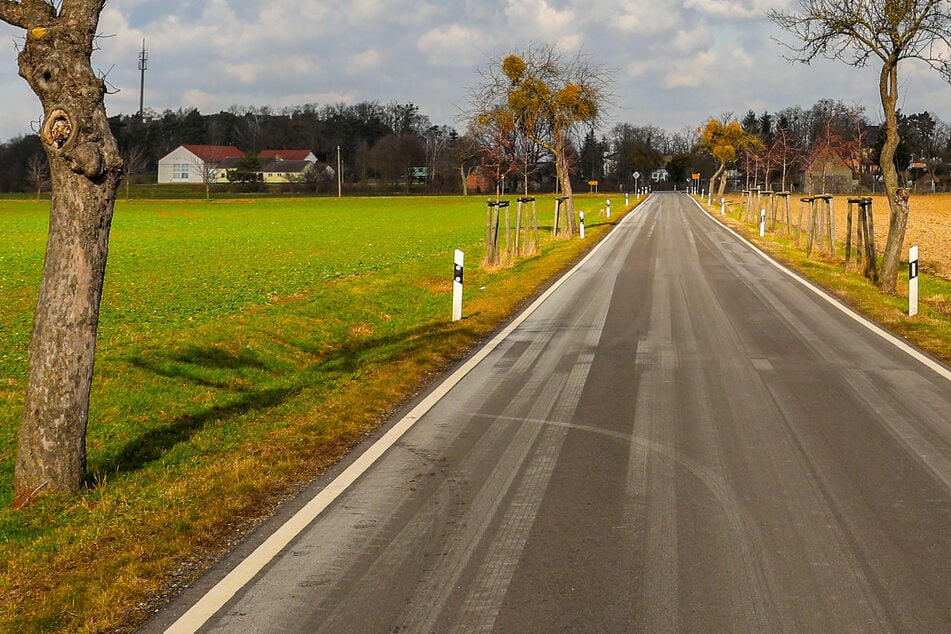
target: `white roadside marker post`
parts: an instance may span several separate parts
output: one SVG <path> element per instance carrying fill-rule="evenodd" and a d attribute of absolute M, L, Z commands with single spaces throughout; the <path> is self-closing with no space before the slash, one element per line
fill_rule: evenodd
<path fill-rule="evenodd" d="M 629 200 L 629 193 L 625 192 L 625 207 L 627 207 L 630 205 Z"/>
<path fill-rule="evenodd" d="M 721 207 L 721 215 L 725 215 L 725 198 L 721 197 L 720 203 Z"/>
<path fill-rule="evenodd" d="M 611 200 L 607 198 L 606 203 L 606 217 L 609 218 L 611 217 Z"/>
<path fill-rule="evenodd" d="M 585 236 L 585 235 L 584 212 L 585 211 L 581 211 L 579 212 L 580 218 L 580 239 L 584 240 Z"/>
<path fill-rule="evenodd" d="M 452 302 L 452 322 L 461 320 L 462 316 L 463 290 L 464 254 L 462 250 L 456 249 L 454 253 L 453 297 Z"/>
<path fill-rule="evenodd" d="M 919 246 L 911 246 L 909 253 L 909 316 L 915 316 L 918 312 L 918 284 L 919 250 Z"/>
<path fill-rule="evenodd" d="M 569 198 L 561 196 L 563 197 L 556 197 L 555 202 L 555 206 L 554 223 L 552 229 L 552 238 L 554 239 L 558 234 L 561 212 L 562 203 Z"/>
<path fill-rule="evenodd" d="M 761 211 L 760 218 L 759 233 L 760 237 L 765 237 L 766 215 L 766 210 L 764 207 Z"/>

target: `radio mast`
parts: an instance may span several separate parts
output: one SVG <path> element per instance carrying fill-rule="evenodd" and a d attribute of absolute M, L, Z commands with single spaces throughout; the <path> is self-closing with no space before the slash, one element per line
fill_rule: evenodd
<path fill-rule="evenodd" d="M 144 88 L 145 72 L 147 68 L 148 55 L 145 43 L 145 39 L 143 39 L 142 51 L 139 55 L 139 59 L 138 68 L 141 73 L 140 88 L 140 105 L 138 115 L 141 121 L 144 116 Z"/>

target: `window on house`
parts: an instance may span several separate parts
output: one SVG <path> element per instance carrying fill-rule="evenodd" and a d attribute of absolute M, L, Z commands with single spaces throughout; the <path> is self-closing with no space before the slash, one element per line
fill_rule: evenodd
<path fill-rule="evenodd" d="M 172 180 L 188 180 L 189 176 L 189 168 L 188 164 L 174 164 L 172 167 Z"/>

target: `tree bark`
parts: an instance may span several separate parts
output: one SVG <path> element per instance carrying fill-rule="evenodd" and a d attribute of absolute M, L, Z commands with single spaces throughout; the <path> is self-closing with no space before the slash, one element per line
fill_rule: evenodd
<path fill-rule="evenodd" d="M 898 101 L 898 65 L 896 59 L 890 58 L 883 66 L 880 78 L 880 95 L 885 115 L 885 139 L 880 156 L 880 167 L 882 171 L 884 188 L 889 207 L 889 227 L 879 281 L 879 288 L 884 292 L 892 294 L 896 293 L 899 264 L 906 231 L 909 211 L 907 194 L 899 195 L 898 174 L 894 162 L 894 156 L 900 141 L 898 129 L 896 106 Z"/>
<path fill-rule="evenodd" d="M 566 197 L 566 207 L 565 214 L 566 228 L 564 234 L 560 228 L 556 228 L 556 233 L 569 238 L 573 236 L 577 230 L 577 223 L 575 217 L 572 188 L 570 176 L 570 167 L 564 140 L 560 138 L 556 140 L 555 151 L 555 159 L 556 175 L 561 185 L 561 195 Z"/>
<path fill-rule="evenodd" d="M 100 306 L 113 208 L 122 166 L 116 143 L 109 129 L 103 102 L 105 83 L 93 72 L 90 62 L 99 16 L 105 0 L 65 0 L 58 12 L 51 4 L 37 0 L 0 3 L 0 19 L 27 30 L 26 42 L 19 55 L 19 71 L 40 99 L 45 115 L 40 138 L 49 158 L 52 192 L 48 245 L 29 351 L 27 388 L 15 469 L 14 506 L 22 506 L 41 494 L 76 491 L 84 484 L 86 463 L 85 439 Z"/>
<path fill-rule="evenodd" d="M 726 182 L 726 164 L 721 164 L 712 176 L 710 181 L 711 193 L 715 182 L 716 182 L 719 177 L 719 184 L 717 196 L 718 200 L 724 197 Z"/>

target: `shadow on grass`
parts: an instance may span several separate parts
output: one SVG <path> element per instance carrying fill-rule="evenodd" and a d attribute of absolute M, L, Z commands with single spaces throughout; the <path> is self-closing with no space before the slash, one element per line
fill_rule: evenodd
<path fill-rule="evenodd" d="M 232 385 L 236 374 L 247 374 L 252 371 L 267 371 L 266 365 L 255 355 L 248 351 L 242 351 L 236 354 L 217 347 L 190 345 L 181 350 L 169 351 L 159 351 L 152 355 L 136 355 L 128 358 L 129 363 L 135 367 L 157 375 L 172 379 L 183 379 L 200 386 L 214 388 L 226 388 Z"/>
<path fill-rule="evenodd" d="M 236 355 L 216 347 L 189 346 L 182 350 L 158 350 L 147 356 L 139 355 L 127 359 L 133 366 L 160 376 L 218 390 L 227 403 L 219 403 L 198 411 L 182 414 L 169 423 L 146 430 L 133 440 L 111 451 L 91 466 L 87 478 L 89 486 L 95 486 L 98 474 L 135 472 L 160 459 L 176 446 L 186 442 L 210 424 L 229 421 L 249 413 L 277 407 L 308 389 L 318 388 L 329 390 L 345 380 L 359 376 L 361 371 L 375 369 L 429 349 L 448 358 L 458 352 L 455 342 L 460 336 L 470 344 L 478 337 L 474 329 L 463 325 L 448 326 L 444 323 L 434 323 L 390 335 L 349 342 L 337 348 L 323 351 L 313 363 L 296 370 L 273 370 L 260 358 L 248 351 Z M 310 343 L 282 340 L 279 345 L 312 352 Z M 183 407 L 181 403 L 153 404 L 164 409 Z M 243 379 L 243 387 L 234 388 L 236 376 Z"/>
<path fill-rule="evenodd" d="M 214 406 L 199 412 L 181 415 L 169 424 L 150 429 L 122 447 L 116 453 L 107 455 L 100 464 L 94 465 L 87 477 L 87 484 L 92 486 L 97 479 L 96 473 L 119 473 L 136 471 L 163 457 L 167 451 L 179 444 L 187 441 L 209 423 L 234 418 L 256 410 L 261 410 L 280 405 L 301 390 L 293 388 L 272 388 L 244 392 L 235 400 L 227 404 Z"/>

